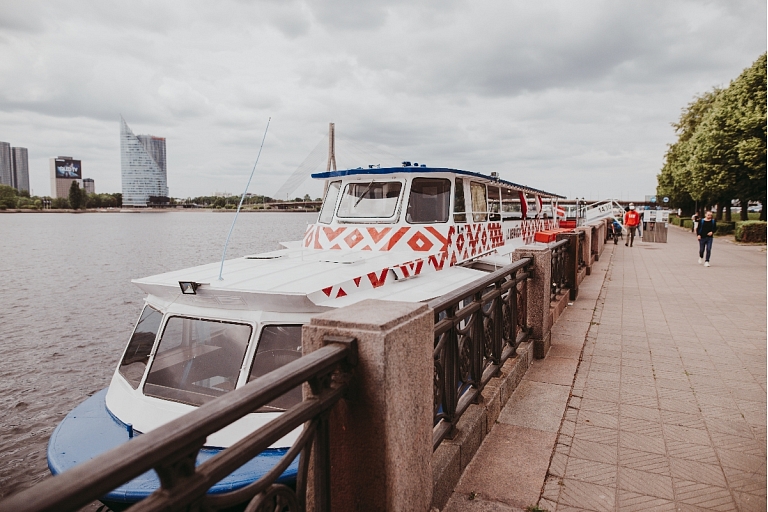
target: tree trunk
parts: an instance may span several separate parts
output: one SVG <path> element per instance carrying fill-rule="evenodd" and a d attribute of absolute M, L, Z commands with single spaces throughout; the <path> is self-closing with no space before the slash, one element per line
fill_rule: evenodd
<path fill-rule="evenodd" d="M 761 204 L 762 206 L 759 219 L 762 221 L 766 221 L 766 199 L 765 197 L 761 199 Z"/>
<path fill-rule="evenodd" d="M 716 207 L 716 215 L 715 217 L 716 221 L 722 221 L 722 213 L 723 209 L 720 204 L 719 202 L 718 205 Z"/>
<path fill-rule="evenodd" d="M 741 221 L 745 221 L 748 220 L 748 201 L 745 199 L 740 198 L 739 201 L 741 205 L 741 209 L 740 218 Z"/>
<path fill-rule="evenodd" d="M 726 203 L 725 212 L 725 221 L 727 222 L 731 222 L 732 220 L 731 203 L 730 201 Z"/>

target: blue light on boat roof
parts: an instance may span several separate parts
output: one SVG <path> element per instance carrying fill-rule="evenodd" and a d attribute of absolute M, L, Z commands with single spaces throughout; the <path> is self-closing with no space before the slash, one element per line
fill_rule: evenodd
<path fill-rule="evenodd" d="M 567 197 L 515 183 L 493 176 L 489 176 L 476 172 L 447 168 L 433 168 L 423 165 L 419 167 L 412 166 L 410 161 L 402 162 L 403 167 L 399 167 L 358 169 L 353 169 L 330 171 L 312 174 L 311 177 L 315 179 L 325 179 L 352 176 L 370 176 L 403 173 L 451 173 L 478 178 L 492 182 L 506 185 L 522 191 L 528 193 L 563 199 Z"/>

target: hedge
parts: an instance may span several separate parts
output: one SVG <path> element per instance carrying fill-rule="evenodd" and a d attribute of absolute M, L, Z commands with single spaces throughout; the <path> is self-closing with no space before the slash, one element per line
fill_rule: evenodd
<path fill-rule="evenodd" d="M 690 230 L 691 229 L 693 228 L 693 221 L 690 219 L 684 219 L 683 222 L 683 227 Z"/>
<path fill-rule="evenodd" d="M 735 240 L 739 242 L 762 243 L 766 243 L 766 229 L 768 225 L 765 221 L 745 221 L 737 223 L 735 234 Z"/>
<path fill-rule="evenodd" d="M 728 222 L 720 221 L 721 222 L 716 222 L 716 226 L 715 235 L 725 235 L 733 233 L 736 223 L 732 222 Z"/>

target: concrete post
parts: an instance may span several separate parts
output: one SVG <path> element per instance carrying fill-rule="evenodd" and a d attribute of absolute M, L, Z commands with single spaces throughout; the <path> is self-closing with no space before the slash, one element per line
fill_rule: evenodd
<path fill-rule="evenodd" d="M 329 421 L 331 462 L 331 511 L 390 511 L 409 510 L 426 512 L 430 510 L 433 483 L 430 463 L 432 454 L 434 321 L 432 310 L 425 304 L 372 300 L 366 300 L 356 304 L 317 315 L 303 329 L 303 353 L 307 354 L 323 346 L 323 338 L 327 335 L 356 337 L 358 345 L 358 364 L 353 374 L 349 396 L 333 409 Z M 305 396 L 311 393 L 308 385 L 304 387 Z M 309 503 L 308 510 L 315 510 Z"/>
<path fill-rule="evenodd" d="M 593 225 L 592 240 L 592 252 L 594 257 L 594 261 L 598 261 L 604 247 L 606 232 L 605 230 L 607 225 L 605 221 L 601 221 Z"/>
<path fill-rule="evenodd" d="M 529 257 L 533 259 L 533 277 L 527 280 L 527 308 L 528 324 L 531 328 L 531 334 L 534 350 L 534 358 L 541 359 L 545 357 L 551 345 L 551 331 L 550 296 L 552 279 L 551 274 L 551 251 L 545 244 L 533 243 L 516 249 L 512 254 L 512 260 L 515 261 Z"/>

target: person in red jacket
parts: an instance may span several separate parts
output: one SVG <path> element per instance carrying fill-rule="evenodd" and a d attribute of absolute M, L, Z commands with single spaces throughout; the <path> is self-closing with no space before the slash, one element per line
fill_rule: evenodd
<path fill-rule="evenodd" d="M 629 205 L 629 211 L 627 211 L 624 217 L 624 225 L 628 228 L 629 232 L 629 236 L 625 246 L 629 246 L 632 247 L 636 230 L 641 221 L 641 217 L 639 213 L 635 210 L 635 206 L 632 202 Z"/>

